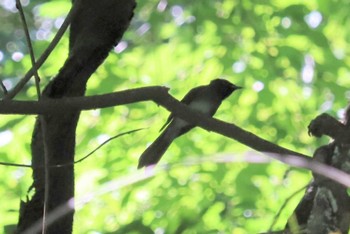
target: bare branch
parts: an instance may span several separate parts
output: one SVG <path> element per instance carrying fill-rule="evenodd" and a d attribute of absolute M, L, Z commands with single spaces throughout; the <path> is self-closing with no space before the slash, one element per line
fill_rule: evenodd
<path fill-rule="evenodd" d="M 151 86 L 151 87 L 132 89 L 108 94 L 92 96 L 63 98 L 59 99 L 48 99 L 37 101 L 28 101 L 6 100 L 0 101 L 0 114 L 19 114 L 32 115 L 43 114 L 64 113 L 68 110 L 87 110 L 110 107 L 145 101 L 153 101 L 157 99 L 157 96 L 166 97 L 171 95 L 167 95 L 168 88 L 157 86 Z"/>
<path fill-rule="evenodd" d="M 103 142 L 97 147 L 89 153 L 83 157 L 78 160 L 77 160 L 72 163 L 55 165 L 48 166 L 51 167 L 56 167 L 56 168 L 60 167 L 71 166 L 71 165 L 79 163 L 83 161 L 89 157 L 93 154 L 103 146 L 113 140 L 125 135 L 126 135 L 142 130 L 147 128 L 138 128 L 140 129 L 136 129 L 125 132 L 123 132 L 119 134 L 109 138 Z M 26 164 L 10 163 L 4 162 L 0 162 L 0 165 L 7 166 L 19 167 L 34 168 L 43 168 L 43 166 L 35 167 L 31 166 L 33 165 Z"/>
<path fill-rule="evenodd" d="M 74 5 L 70 10 L 63 23 L 53 39 L 47 48 L 35 64 L 25 75 L 14 88 L 10 91 L 8 93 L 3 99 L 5 100 L 14 98 L 22 89 L 24 86 L 30 79 L 34 74 L 42 65 L 57 45 L 60 40 L 67 29 L 70 23 L 72 15 L 75 14 L 75 10 Z"/>
<path fill-rule="evenodd" d="M 39 82 L 40 84 L 40 79 L 38 73 L 36 68 L 35 70 L 35 58 L 34 51 L 32 46 L 31 39 L 29 34 L 28 27 L 20 0 L 16 0 L 16 6 L 19 12 L 25 34 L 26 39 L 28 47 L 32 65 L 34 69 L 34 73 L 36 89 L 38 98 L 39 100 L 41 95 L 40 87 Z"/>
<path fill-rule="evenodd" d="M 284 148 L 267 141 L 249 132 L 244 130 L 233 124 L 230 124 L 213 118 L 207 117 L 183 104 L 167 93 L 168 89 L 160 86 L 154 86 L 152 87 L 140 88 L 102 95 L 86 97 L 77 97 L 57 99 L 51 99 L 41 100 L 37 102 L 31 101 L 14 101 L 6 100 L 0 101 L 0 114 L 45 114 L 61 112 L 67 112 L 67 110 L 84 110 L 108 107 L 144 101 L 153 101 L 158 104 L 163 106 L 174 114 L 185 120 L 203 128 L 220 134 L 238 141 L 258 151 L 265 153 L 267 152 L 272 153 L 270 156 L 277 155 L 291 155 L 311 161 L 308 156 Z M 277 157 L 278 160 L 283 161 L 283 158 Z"/>
<path fill-rule="evenodd" d="M 306 184 L 306 185 L 300 188 L 294 192 L 286 199 L 275 216 L 274 220 L 272 222 L 268 231 L 268 233 L 271 233 L 273 228 L 281 214 L 284 209 L 291 200 L 292 199 L 298 194 L 306 189 L 309 184 Z"/>
<path fill-rule="evenodd" d="M 109 142 L 113 140 L 122 136 L 136 132 L 142 130 L 146 129 L 144 128 L 140 128 L 138 129 L 137 129 L 125 132 L 122 133 L 107 139 L 108 140 L 106 140 L 96 148 L 85 156 L 81 158 L 78 160 L 74 161 L 74 165 L 75 164 L 79 163 L 83 161 L 93 154 L 103 146 Z M 63 166 L 67 166 L 65 165 L 57 165 L 61 167 Z"/>
<path fill-rule="evenodd" d="M 0 78 L 0 87 L 2 88 L 4 95 L 7 95 L 8 92 L 6 87 Z"/>
<path fill-rule="evenodd" d="M 74 198 L 58 207 L 50 213 L 48 215 L 47 219 L 49 224 L 53 222 L 68 213 L 75 208 L 71 205 L 76 203 L 77 209 L 81 208 L 94 199 L 98 197 L 111 192 L 134 184 L 141 181 L 146 180 L 165 171 L 168 171 L 174 167 L 180 165 L 177 162 L 175 165 L 161 164 L 155 168 L 156 167 L 149 167 L 144 171 L 140 170 L 134 171 L 129 175 L 110 181 L 100 186 L 98 189 L 86 194 L 78 199 L 74 199 Z M 38 222 L 37 225 L 33 225 L 29 231 L 23 233 L 34 233 L 40 229 L 40 222 Z M 226 160 L 228 156 L 224 157 L 226 159 L 222 161 L 222 157 L 220 154 L 217 159 L 211 158 L 210 162 L 221 162 L 226 163 Z M 324 174 L 328 175 L 328 169 L 333 168 L 324 164 L 325 168 Z M 192 159 L 189 163 L 179 163 L 185 165 L 196 165 Z M 254 157 L 252 161 L 259 161 L 264 159 L 259 159 Z M 203 163 L 202 159 L 198 161 L 197 165 Z M 347 175 L 345 179 L 349 180 L 349 175 Z M 303 188 L 295 192 L 296 193 L 300 192 Z M 336 169 L 334 170 L 341 171 Z M 288 155 L 285 157 L 289 157 Z"/>
<path fill-rule="evenodd" d="M 12 163 L 4 162 L 0 162 L 0 165 L 6 166 L 19 167 L 32 168 L 32 166 L 28 164 L 24 164 Z"/>
<path fill-rule="evenodd" d="M 341 171 L 334 168 L 334 172 L 326 168 L 320 163 L 303 154 L 287 149 L 267 141 L 249 132 L 244 130 L 233 124 L 227 123 L 213 118 L 207 117 L 183 104 L 168 94 L 168 88 L 157 86 L 152 87 L 140 88 L 101 95 L 86 97 L 76 97 L 57 99 L 49 99 L 37 101 L 16 101 L 6 100 L 0 101 L 0 114 L 47 114 L 61 112 L 65 112 L 72 109 L 79 110 L 85 110 L 109 107 L 134 103 L 144 101 L 152 101 L 164 107 L 170 111 L 175 115 L 183 119 L 207 130 L 215 132 L 235 140 L 254 149 L 282 162 L 297 167 L 310 169 L 315 172 L 322 175 L 327 170 L 327 177 L 337 181 L 337 178 L 346 178 L 341 183 L 349 187 L 350 183 L 349 175 Z"/>

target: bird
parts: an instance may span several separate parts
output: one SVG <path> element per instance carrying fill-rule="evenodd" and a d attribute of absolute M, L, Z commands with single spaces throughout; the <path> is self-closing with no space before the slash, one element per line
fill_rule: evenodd
<path fill-rule="evenodd" d="M 190 90 L 184 97 L 181 102 L 189 106 L 190 108 L 200 112 L 209 117 L 212 117 L 216 112 L 224 99 L 231 95 L 234 91 L 243 88 L 231 83 L 224 79 L 218 78 L 213 80 L 207 85 L 199 86 Z M 138 169 L 152 165 L 154 165 L 158 163 L 163 155 L 174 140 L 192 129 L 196 126 L 182 119 L 170 114 L 170 115 L 166 122 L 160 130 L 161 134 L 159 136 L 142 154 L 139 159 L 138 165 Z"/>

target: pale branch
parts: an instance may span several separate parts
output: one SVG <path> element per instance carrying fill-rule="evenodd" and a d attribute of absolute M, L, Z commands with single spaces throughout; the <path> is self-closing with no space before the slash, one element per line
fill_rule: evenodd
<path fill-rule="evenodd" d="M 43 142 L 44 162 L 44 177 L 45 181 L 44 182 L 45 186 L 44 188 L 43 215 L 42 229 L 42 233 L 45 234 L 47 233 L 47 230 L 46 217 L 48 213 L 48 207 L 49 191 L 50 179 L 49 175 L 49 171 L 48 148 L 49 150 L 48 145 L 46 141 L 44 140 Z M 43 116 L 39 116 L 39 117 L 42 121 L 42 126 L 41 130 L 43 138 L 44 139 L 47 139 L 46 129 L 48 129 L 47 126 L 47 122 L 45 121 Z"/>
<path fill-rule="evenodd" d="M 85 194 L 81 197 L 76 199 L 72 199 L 63 204 L 48 214 L 48 223 L 51 223 L 58 218 L 62 217 L 74 209 L 72 205 L 73 201 L 77 207 L 81 208 L 92 201 L 91 197 L 95 199 L 104 194 L 109 193 L 133 184 L 150 178 L 161 173 L 166 172 L 179 165 L 184 166 L 202 164 L 203 162 L 202 160 L 198 160 L 197 163 L 193 161 L 189 163 L 162 164 L 156 167 L 151 167 L 146 169 L 146 173 L 140 170 L 136 171 L 137 172 L 133 171 L 130 175 L 110 181 L 100 186 L 97 190 L 90 193 Z M 32 226 L 26 233 L 34 233 L 40 229 L 39 223 Z M 210 162 L 221 163 L 226 163 L 226 160 L 222 160 L 221 155 L 217 158 L 211 158 Z M 324 173 L 327 177 L 329 169 L 333 169 L 342 172 L 338 169 L 334 168 L 324 164 Z M 301 192 L 304 187 L 293 193 L 284 203 L 288 203 L 295 194 Z M 344 180 L 350 181 L 347 174 Z M 276 232 L 266 232 L 265 234 L 274 233 L 278 233 Z M 339 177 L 334 181 L 340 181 Z M 248 158 L 247 162 L 252 162 Z M 335 171 L 330 171 L 331 175 Z M 258 161 L 262 161 L 262 159 L 258 159 Z M 291 156 L 286 155 L 287 158 Z M 256 161 L 256 157 L 253 161 Z M 336 179 L 336 176 L 332 177 Z M 284 205 L 283 206 L 281 209 L 283 209 Z M 246 160 L 242 160 L 243 162 Z"/>
<path fill-rule="evenodd" d="M 107 94 L 87 97 L 76 97 L 57 99 L 48 99 L 37 101 L 16 101 L 6 100 L 0 101 L 0 114 L 46 114 L 62 112 L 69 110 L 85 110 L 109 107 L 134 103 L 144 101 L 152 101 L 164 107 L 175 115 L 183 119 L 207 130 L 212 131 L 233 139 L 258 151 L 265 153 L 272 157 L 275 155 L 291 155 L 311 161 L 309 157 L 300 153 L 292 151 L 274 144 L 259 137 L 232 124 L 212 118 L 204 116 L 200 113 L 190 108 L 177 100 L 168 94 L 168 89 L 160 86 L 149 87 L 134 89 Z M 283 162 L 283 157 L 276 157 L 278 160 Z"/>

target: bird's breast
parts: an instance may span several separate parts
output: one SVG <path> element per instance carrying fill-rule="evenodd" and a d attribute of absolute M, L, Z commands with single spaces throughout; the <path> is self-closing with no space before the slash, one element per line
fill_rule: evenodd
<path fill-rule="evenodd" d="M 188 106 L 192 109 L 202 113 L 206 115 L 211 116 L 215 113 L 217 104 L 215 104 L 215 101 L 206 99 L 202 100 L 195 100 L 191 102 Z M 174 118 L 172 124 L 174 127 L 173 129 L 183 129 L 189 127 L 191 124 L 184 120 L 179 118 Z"/>
<path fill-rule="evenodd" d="M 212 115 L 214 114 L 213 111 L 215 112 L 215 111 L 219 105 L 220 104 L 217 104 L 215 100 L 203 99 L 205 100 L 195 100 L 189 104 L 189 106 L 190 108 L 205 114 L 208 115 Z"/>

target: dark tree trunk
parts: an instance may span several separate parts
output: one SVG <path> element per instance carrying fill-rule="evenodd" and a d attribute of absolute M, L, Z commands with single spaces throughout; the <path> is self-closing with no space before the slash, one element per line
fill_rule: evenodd
<path fill-rule="evenodd" d="M 48 84 L 43 93 L 43 98 L 59 98 L 71 96 L 80 96 L 84 95 L 87 81 L 91 75 L 106 58 L 111 48 L 118 43 L 128 26 L 133 15 L 133 11 L 136 4 L 134 0 L 74 0 L 73 4 L 74 12 L 71 22 L 69 56 L 56 77 Z M 23 232 L 42 220 L 44 208 L 45 180 L 45 156 L 48 164 L 47 172 L 48 180 L 48 197 L 47 206 L 48 214 L 74 197 L 74 163 L 75 134 L 80 112 L 73 110 L 66 110 L 60 114 L 39 116 L 36 122 L 31 145 L 32 151 L 33 179 L 34 181 L 32 187 L 36 192 L 30 200 L 22 203 L 18 226 L 18 232 Z M 47 229 L 47 233 L 72 233 L 74 207 L 72 206 L 69 212 L 61 218 L 55 220 Z M 71 164 L 71 166 L 53 167 L 62 164 Z"/>
<path fill-rule="evenodd" d="M 305 194 L 288 223 L 284 233 L 304 233 L 317 234 L 340 233 L 348 233 L 350 224 L 350 199 L 345 186 L 316 173 L 313 174 L 314 179 L 307 189 Z M 346 172 L 350 174 L 350 120 L 350 109 L 348 107 L 346 123 L 342 124 L 332 117 L 326 114 L 322 114 L 312 121 L 309 127 L 309 133 L 318 137 L 325 135 L 332 137 L 335 141 L 330 144 L 319 148 L 314 153 L 313 159 Z"/>

